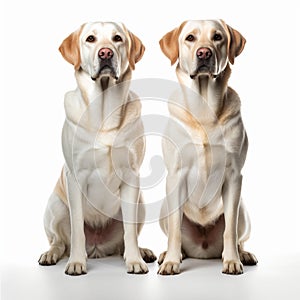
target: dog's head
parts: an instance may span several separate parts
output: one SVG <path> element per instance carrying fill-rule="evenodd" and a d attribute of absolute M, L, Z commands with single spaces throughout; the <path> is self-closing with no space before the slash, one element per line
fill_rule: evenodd
<path fill-rule="evenodd" d="M 110 22 L 95 22 L 84 24 L 76 31 L 71 34 L 64 40 L 59 48 L 62 55 L 69 63 L 73 64 L 76 70 L 81 69 L 90 75 L 93 80 L 103 76 L 108 76 L 117 79 L 129 69 L 134 70 L 135 64 L 142 58 L 145 48 L 140 39 L 130 32 L 123 24 Z"/>
<path fill-rule="evenodd" d="M 188 21 L 184 22 L 177 28 L 166 34 L 160 41 L 160 45 L 163 52 L 171 61 L 172 66 L 178 59 L 179 63 L 179 67 L 193 79 L 200 75 L 209 75 L 215 77 L 219 75 L 225 68 L 229 60 L 232 65 L 235 59 L 242 51 L 246 41 L 244 37 L 236 30 L 227 25 L 223 20 L 200 20 L 198 21 Z"/>

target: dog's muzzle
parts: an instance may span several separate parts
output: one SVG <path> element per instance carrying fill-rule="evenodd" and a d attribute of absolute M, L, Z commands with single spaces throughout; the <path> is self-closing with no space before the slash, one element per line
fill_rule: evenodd
<path fill-rule="evenodd" d="M 114 51 L 109 48 L 102 48 L 98 51 L 99 65 L 99 70 L 96 77 L 93 77 L 92 75 L 91 79 L 95 81 L 98 78 L 102 75 L 105 75 L 110 76 L 117 80 L 118 80 L 118 76 L 117 76 L 113 62 Z"/>
<path fill-rule="evenodd" d="M 191 79 L 195 79 L 198 75 L 203 75 L 207 74 L 215 78 L 218 76 L 214 74 L 215 70 L 215 61 L 213 53 L 209 48 L 203 47 L 199 47 L 196 52 L 197 60 L 197 66 L 196 71 L 192 74 L 190 75 Z"/>

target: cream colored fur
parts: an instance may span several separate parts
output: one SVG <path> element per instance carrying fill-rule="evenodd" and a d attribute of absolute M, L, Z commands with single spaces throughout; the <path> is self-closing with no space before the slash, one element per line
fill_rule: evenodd
<path fill-rule="evenodd" d="M 158 273 L 164 275 L 180 273 L 181 255 L 198 258 L 208 258 L 223 257 L 223 272 L 229 274 L 241 274 L 243 270 L 243 263 L 251 265 L 257 263 L 255 256 L 243 249 L 244 242 L 248 239 L 250 232 L 250 221 L 241 197 L 242 177 L 241 171 L 246 158 L 248 142 L 240 111 L 240 100 L 238 94 L 226 84 L 231 73 L 230 66 L 242 51 L 246 41 L 241 34 L 220 20 L 210 21 L 186 21 L 163 37 L 160 42 L 161 49 L 173 64 L 177 61 L 176 73 L 182 89 L 169 99 L 169 109 L 172 119 L 167 127 L 163 144 L 164 157 L 168 172 L 166 187 L 167 197 L 162 209 L 162 217 L 160 225 L 168 237 L 168 248 L 159 259 L 160 267 Z M 212 55 L 205 62 L 199 58 L 201 51 L 207 51 Z"/>
<path fill-rule="evenodd" d="M 156 260 L 154 255 L 149 249 L 139 249 L 137 238 L 143 223 L 145 214 L 139 183 L 139 169 L 143 159 L 145 146 L 143 126 L 140 116 L 141 106 L 138 97 L 129 90 L 131 72 L 144 53 L 144 47 L 141 41 L 122 24 L 105 22 L 85 23 L 66 38 L 60 47 L 60 51 L 65 59 L 74 65 L 77 84 L 76 90 L 68 92 L 65 97 L 66 120 L 62 131 L 62 144 L 65 161 L 60 177 L 46 208 L 44 220 L 45 230 L 50 243 L 50 249 L 41 256 L 39 262 L 42 266 L 54 264 L 65 255 L 70 256 L 64 272 L 70 275 L 81 275 L 87 272 L 87 257 L 101 257 L 114 254 L 123 254 L 128 273 L 146 273 L 148 268 L 145 262 Z M 108 66 L 101 68 L 100 49 L 110 49 L 113 54 Z"/>

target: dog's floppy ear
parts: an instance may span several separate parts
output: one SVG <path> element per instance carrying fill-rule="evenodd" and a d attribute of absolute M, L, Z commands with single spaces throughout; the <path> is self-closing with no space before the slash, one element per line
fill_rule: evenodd
<path fill-rule="evenodd" d="M 64 58 L 65 60 L 74 65 L 74 67 L 77 71 L 80 68 L 81 60 L 80 56 L 79 39 L 80 34 L 82 30 L 82 26 L 81 28 L 74 32 L 69 35 L 62 43 L 59 48 L 59 50 Z"/>
<path fill-rule="evenodd" d="M 243 51 L 246 41 L 246 40 L 239 32 L 228 25 L 226 25 L 229 33 L 228 53 L 228 57 L 231 64 L 234 64 L 234 59 Z"/>
<path fill-rule="evenodd" d="M 172 65 L 176 62 L 179 56 L 179 44 L 178 39 L 182 29 L 186 22 L 184 22 L 179 26 L 181 27 L 176 28 L 173 30 L 164 35 L 159 42 L 162 51 L 170 60 Z"/>
<path fill-rule="evenodd" d="M 133 71 L 135 68 L 135 64 L 141 59 L 143 55 L 145 50 L 145 46 L 144 46 L 139 38 L 129 31 L 127 31 L 130 41 L 129 45 L 128 58 L 130 67 Z"/>

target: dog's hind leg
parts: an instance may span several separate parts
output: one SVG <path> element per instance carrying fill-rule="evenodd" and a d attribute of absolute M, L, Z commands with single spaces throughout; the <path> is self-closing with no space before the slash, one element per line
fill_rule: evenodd
<path fill-rule="evenodd" d="M 53 265 L 57 263 L 70 248 L 70 223 L 69 212 L 67 207 L 57 195 L 54 192 L 49 198 L 47 206 L 44 217 L 44 225 L 45 229 L 50 245 L 50 249 L 41 255 L 38 261 L 40 265 Z"/>
<path fill-rule="evenodd" d="M 146 263 L 151 263 L 155 261 L 156 259 L 156 257 L 152 250 L 145 248 L 139 248 L 141 255 L 143 259 Z"/>
<path fill-rule="evenodd" d="M 249 239 L 251 229 L 251 225 L 249 216 L 242 200 L 240 206 L 239 210 L 238 227 L 239 242 L 238 243 L 238 250 L 241 262 L 245 265 L 255 265 L 258 263 L 257 259 L 254 254 L 251 253 L 244 250 L 244 242 Z"/>

